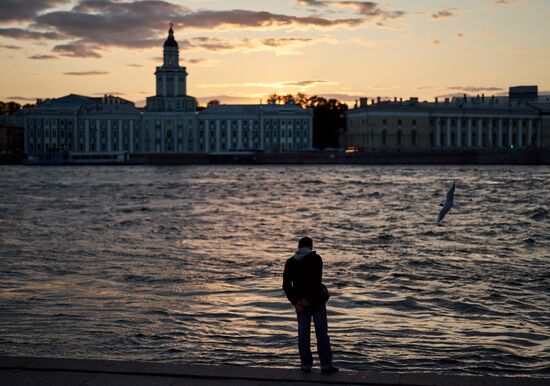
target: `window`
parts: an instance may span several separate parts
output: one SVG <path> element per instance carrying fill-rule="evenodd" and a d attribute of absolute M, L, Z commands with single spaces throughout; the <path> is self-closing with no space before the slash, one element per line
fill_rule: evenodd
<path fill-rule="evenodd" d="M 397 132 L 397 145 L 400 146 L 402 142 L 402 132 L 403 131 L 399 130 Z"/>
<path fill-rule="evenodd" d="M 413 126 L 416 126 L 417 122 L 418 121 L 414 120 L 412 122 Z"/>
<path fill-rule="evenodd" d="M 386 146 L 387 144 L 387 132 L 388 131 L 384 130 L 382 132 L 382 136 L 381 143 L 382 141 L 382 146 Z"/>
<path fill-rule="evenodd" d="M 411 133 L 411 144 L 414 146 L 418 145 L 417 144 L 417 131 L 415 130 L 414 129 Z"/>

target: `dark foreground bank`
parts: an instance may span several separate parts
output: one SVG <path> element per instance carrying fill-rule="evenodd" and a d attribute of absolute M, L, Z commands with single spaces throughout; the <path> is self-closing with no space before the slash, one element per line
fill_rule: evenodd
<path fill-rule="evenodd" d="M 274 369 L 227 366 L 209 366 L 94 360 L 85 360 L 2 356 L 0 360 L 0 385 L 174 385 L 257 385 L 290 384 L 373 385 L 460 386 L 465 385 L 504 386 L 521 385 L 530 386 L 549 385 L 550 378 L 537 378 L 439 375 L 429 374 L 406 374 L 359 372 L 343 372 L 331 375 L 323 375 L 318 372 L 305 374 L 293 369 Z"/>

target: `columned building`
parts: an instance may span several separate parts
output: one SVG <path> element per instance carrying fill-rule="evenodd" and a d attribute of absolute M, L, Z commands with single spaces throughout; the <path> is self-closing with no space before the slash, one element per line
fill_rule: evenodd
<path fill-rule="evenodd" d="M 361 99 L 359 106 L 347 112 L 347 130 L 340 136 L 341 145 L 375 150 L 478 149 L 510 149 L 543 148 L 550 146 L 550 101 L 548 97 L 538 96 L 536 85 L 525 87 L 511 87 L 508 97 L 467 96 L 432 102 L 420 102 L 415 98 L 405 101 L 374 101 L 370 105 L 365 97 Z"/>
<path fill-rule="evenodd" d="M 66 151 L 93 155 L 98 158 L 114 153 L 186 154 L 191 153 L 226 153 L 246 151 L 288 152 L 310 149 L 312 145 L 312 111 L 295 104 L 275 105 L 218 105 L 198 112 L 196 98 L 187 95 L 187 69 L 179 64 L 179 48 L 171 26 L 163 48 L 163 64 L 155 70 L 156 94 L 146 99 L 146 108 L 137 110 L 132 102 L 113 96 L 95 98 L 72 94 L 58 99 L 39 100 L 35 109 L 26 110 L 24 115 L 25 131 L 25 154 L 58 151 Z"/>
<path fill-rule="evenodd" d="M 56 99 L 38 100 L 36 108 L 26 110 L 24 117 L 25 135 L 25 153 L 35 153 L 57 151 L 69 151 L 77 153 L 114 153 L 119 152 L 138 153 L 143 151 L 143 133 L 141 127 L 141 112 L 135 108 L 133 103 L 118 97 L 108 96 L 95 98 L 72 94 Z"/>

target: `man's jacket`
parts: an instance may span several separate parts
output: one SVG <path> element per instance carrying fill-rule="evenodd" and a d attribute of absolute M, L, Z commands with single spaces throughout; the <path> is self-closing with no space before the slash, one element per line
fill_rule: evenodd
<path fill-rule="evenodd" d="M 286 261 L 283 277 L 283 288 L 289 301 L 294 305 L 303 299 L 308 300 L 313 306 L 323 304 L 328 300 L 328 293 L 325 286 L 322 283 L 322 271 L 323 265 L 321 257 L 314 251 L 312 251 L 307 248 L 300 248 L 295 255 Z"/>

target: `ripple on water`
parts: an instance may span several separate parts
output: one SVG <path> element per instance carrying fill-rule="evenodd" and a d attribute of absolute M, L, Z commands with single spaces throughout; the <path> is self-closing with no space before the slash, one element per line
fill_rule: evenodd
<path fill-rule="evenodd" d="M 550 372 L 550 312 L 547 305 L 550 293 L 548 212 L 550 167 L 520 167 L 286 166 L 255 166 L 70 168 L 16 167 L 0 166 L 1 219 L 0 224 L 0 345 L 2 354 L 46 356 L 61 352 L 65 356 L 130 360 L 287 367 L 297 364 L 295 315 L 281 290 L 281 273 L 300 236 L 310 234 L 324 260 L 324 278 L 331 292 L 328 314 L 336 362 L 344 368 L 360 370 L 547 376 Z M 456 198 L 464 207 L 450 212 L 438 227 L 434 222 L 448 186 L 448 174 L 457 180 Z"/>

